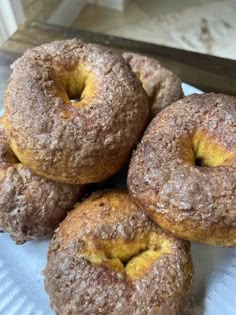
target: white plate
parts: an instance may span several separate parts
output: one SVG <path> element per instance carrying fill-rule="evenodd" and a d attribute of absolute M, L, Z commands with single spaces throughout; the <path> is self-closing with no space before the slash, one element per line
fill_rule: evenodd
<path fill-rule="evenodd" d="M 41 272 L 44 268 L 46 263 L 46 255 L 49 241 L 31 242 L 21 245 L 16 246 L 7 234 L 0 234 L 0 315 L 52 315 L 53 313 L 50 309 L 48 298 L 44 290 L 43 279 Z M 236 287 L 236 248 L 220 248 L 199 244 L 193 244 L 192 251 L 195 269 L 195 277 L 194 296 L 195 302 L 194 315 L 236 315 L 236 301 L 235 297 Z M 183 84 L 183 88 L 186 95 L 193 93 L 200 93 L 202 92 L 186 84 Z"/>

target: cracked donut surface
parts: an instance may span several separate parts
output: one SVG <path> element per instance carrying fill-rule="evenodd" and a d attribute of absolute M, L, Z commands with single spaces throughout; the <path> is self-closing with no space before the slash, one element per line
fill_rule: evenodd
<path fill-rule="evenodd" d="M 141 135 L 147 123 L 149 112 L 147 95 L 138 79 L 125 62 L 123 58 L 107 48 L 92 44 L 87 44 L 80 40 L 75 39 L 63 41 L 53 42 L 29 50 L 13 64 L 13 72 L 7 86 L 4 103 L 5 118 L 4 123 L 11 148 L 22 163 L 31 169 L 37 174 L 53 180 L 72 184 L 76 183 L 82 184 L 102 181 L 112 175 L 128 162 L 131 151 Z"/>
<path fill-rule="evenodd" d="M 44 272 L 45 278 L 45 286 L 50 298 L 51 305 L 56 314 L 64 315 L 87 314 L 135 314 L 139 315 L 154 314 L 178 315 L 191 314 L 192 304 L 192 278 L 193 274 L 189 243 L 175 238 L 165 233 L 140 210 L 131 200 L 126 190 L 111 190 L 96 193 L 78 205 L 67 217 L 56 232 L 51 242 L 48 254 L 47 266 Z"/>
<path fill-rule="evenodd" d="M 147 129 L 131 160 L 128 177 L 128 187 L 134 201 L 159 225 L 179 237 L 211 244 L 231 246 L 236 244 L 236 97 L 212 93 L 199 95 L 194 94 L 178 101 L 162 111 L 151 123 Z"/>

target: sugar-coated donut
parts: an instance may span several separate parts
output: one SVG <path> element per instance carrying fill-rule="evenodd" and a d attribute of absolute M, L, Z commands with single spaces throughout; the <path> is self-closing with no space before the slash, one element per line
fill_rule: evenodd
<path fill-rule="evenodd" d="M 0 230 L 6 232 L 10 233 L 11 237 L 19 244 L 23 243 L 30 240 L 44 238 L 50 235 L 73 207 L 81 193 L 82 189 L 81 185 L 72 185 L 57 183 L 40 177 L 32 173 L 31 170 L 24 166 L 19 162 L 9 146 L 6 137 L 3 127 L 0 120 Z"/>
<path fill-rule="evenodd" d="M 140 210 L 131 200 L 126 191 L 113 190 L 93 194 L 92 196 L 78 205 L 67 217 L 60 226 L 50 244 L 46 268 L 44 272 L 45 278 L 45 288 L 49 295 L 52 308 L 57 315 L 92 315 L 97 314 L 108 315 L 148 315 L 190 315 L 192 307 L 192 278 L 193 274 L 190 250 L 190 244 L 165 233 Z"/>
<path fill-rule="evenodd" d="M 128 161 L 132 149 L 140 137 L 147 122 L 149 114 L 148 99 L 141 83 L 126 63 L 123 58 L 109 49 L 98 45 L 87 44 L 80 40 L 75 40 L 58 41 L 28 50 L 24 55 L 13 64 L 13 72 L 8 83 L 4 102 L 5 118 L 4 122 L 8 138 L 12 149 L 20 161 L 36 173 L 49 179 L 72 184 L 82 184 L 102 181 L 116 172 Z M 70 100 L 78 99 L 74 102 Z"/>
<path fill-rule="evenodd" d="M 157 113 L 174 102 L 178 100 L 184 96 L 179 77 L 172 72 L 161 65 L 157 60 L 135 53 L 129 52 L 125 52 L 123 56 L 126 61 L 130 66 L 133 71 L 138 77 L 141 81 L 148 95 L 150 108 L 150 116 L 151 118 L 155 117 Z"/>
<path fill-rule="evenodd" d="M 194 94 L 178 101 L 162 111 L 151 123 L 147 129 L 143 138 L 131 160 L 128 177 L 128 187 L 134 201 L 147 212 L 150 217 L 164 229 L 181 238 L 217 245 L 223 245 L 227 246 L 236 245 L 236 97 L 213 93 L 200 95 Z"/>

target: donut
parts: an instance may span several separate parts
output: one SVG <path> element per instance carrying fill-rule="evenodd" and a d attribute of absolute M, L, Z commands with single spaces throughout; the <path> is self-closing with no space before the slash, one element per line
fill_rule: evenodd
<path fill-rule="evenodd" d="M 132 149 L 139 139 L 146 125 L 149 115 L 149 108 L 147 96 L 140 82 L 121 56 L 109 49 L 98 45 L 89 44 L 77 39 L 58 41 L 43 45 L 29 50 L 13 64 L 13 70 L 6 89 L 4 104 L 5 115 L 4 124 L 11 148 L 19 160 L 37 174 L 46 178 L 64 183 L 75 184 L 82 184 L 99 182 L 104 180 L 116 172 L 128 162 Z"/>
<path fill-rule="evenodd" d="M 55 229 L 66 216 L 68 211 L 72 209 L 82 191 L 82 186 L 57 183 L 40 177 L 32 173 L 31 170 L 20 163 L 10 148 L 6 138 L 6 135 L 1 120 L 0 121 L 0 230 L 10 234 L 17 244 L 21 244 L 29 240 L 40 239 L 44 238 L 52 234 Z"/>
<path fill-rule="evenodd" d="M 52 308 L 56 314 L 71 315 L 83 314 L 90 315 L 94 314 L 109 315 L 122 314 L 129 315 L 133 314 L 142 315 L 150 314 L 163 315 L 184 315 L 191 314 L 192 304 L 192 279 L 193 273 L 189 242 L 179 240 L 164 232 L 153 222 L 147 217 L 145 213 L 134 204 L 125 190 L 111 190 L 95 193 L 78 205 L 66 218 L 60 226 L 52 240 L 49 249 L 46 267 L 44 271 L 46 291 L 49 295 Z"/>
<path fill-rule="evenodd" d="M 160 112 L 163 109 L 184 96 L 179 77 L 172 72 L 161 65 L 157 60 L 136 53 L 128 52 L 123 53 L 123 57 L 130 66 L 132 70 L 142 82 L 144 88 L 148 95 L 149 102 L 150 108 L 150 114 L 151 118 L 155 117 L 159 111 Z"/>
<path fill-rule="evenodd" d="M 174 103 L 155 117 L 147 129 L 131 160 L 128 175 L 128 187 L 133 200 L 162 228 L 181 238 L 215 245 L 230 246 L 236 245 L 236 98 L 228 95 L 210 93 L 201 95 L 193 94 Z"/>

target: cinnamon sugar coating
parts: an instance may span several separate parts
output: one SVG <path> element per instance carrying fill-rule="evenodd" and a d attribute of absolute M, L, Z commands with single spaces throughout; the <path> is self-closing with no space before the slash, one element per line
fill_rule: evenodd
<path fill-rule="evenodd" d="M 13 64 L 13 71 L 7 86 L 4 106 L 6 119 L 4 121 L 11 148 L 21 162 L 38 174 L 47 178 L 67 183 L 84 183 L 99 182 L 107 178 L 119 170 L 128 161 L 132 149 L 139 139 L 147 122 L 149 113 L 147 96 L 140 82 L 121 57 L 109 49 L 98 45 L 87 44 L 80 40 L 74 40 L 58 41 L 28 50 L 24 55 Z M 69 100 L 75 98 L 81 98 L 74 103 Z"/>
<path fill-rule="evenodd" d="M 6 137 L 2 124 L 0 123 L 0 230 L 9 233 L 16 243 L 20 244 L 30 240 L 44 238 L 52 234 L 55 229 L 64 218 L 69 210 L 71 210 L 81 193 L 81 186 L 77 185 L 70 185 L 58 183 L 42 178 L 34 174 L 26 167 L 19 162 L 9 146 Z"/>
<path fill-rule="evenodd" d="M 47 265 L 44 272 L 45 278 L 45 286 L 50 298 L 51 306 L 56 314 L 70 315 L 81 314 L 85 315 L 100 314 L 114 314 L 139 315 L 154 314 L 183 315 L 191 314 L 192 304 L 192 267 L 189 243 L 175 238 L 165 233 L 146 216 L 130 199 L 126 191 L 113 190 L 97 193 L 81 203 L 69 214 L 55 234 L 49 248 Z M 142 255 L 150 252 L 150 248 L 143 248 L 131 257 L 121 258 L 129 244 L 134 244 L 128 249 L 134 253 L 133 247 L 138 246 L 144 239 L 148 238 L 155 234 L 157 244 L 153 243 L 153 252 L 156 244 L 156 251 L 163 247 L 164 253 L 149 263 L 147 259 L 142 260 Z M 136 260 L 136 268 L 141 268 L 143 272 L 133 279 L 128 272 L 128 265 Z M 115 263 L 120 263 L 120 271 L 114 269 Z M 105 251 L 107 256 L 103 256 Z"/>
<path fill-rule="evenodd" d="M 194 94 L 176 102 L 161 112 L 151 123 L 147 129 L 141 142 L 131 160 L 128 177 L 128 186 L 133 200 L 149 214 L 153 220 L 163 228 L 182 238 L 220 245 L 236 245 L 236 98 L 220 94 Z"/>
<path fill-rule="evenodd" d="M 128 52 L 123 53 L 123 57 L 130 66 L 132 70 L 138 77 L 141 81 L 144 88 L 148 95 L 150 107 L 150 114 L 151 118 L 155 117 L 159 111 L 160 112 L 163 109 L 184 96 L 179 77 L 172 72 L 161 65 L 157 60 L 139 54 Z"/>

